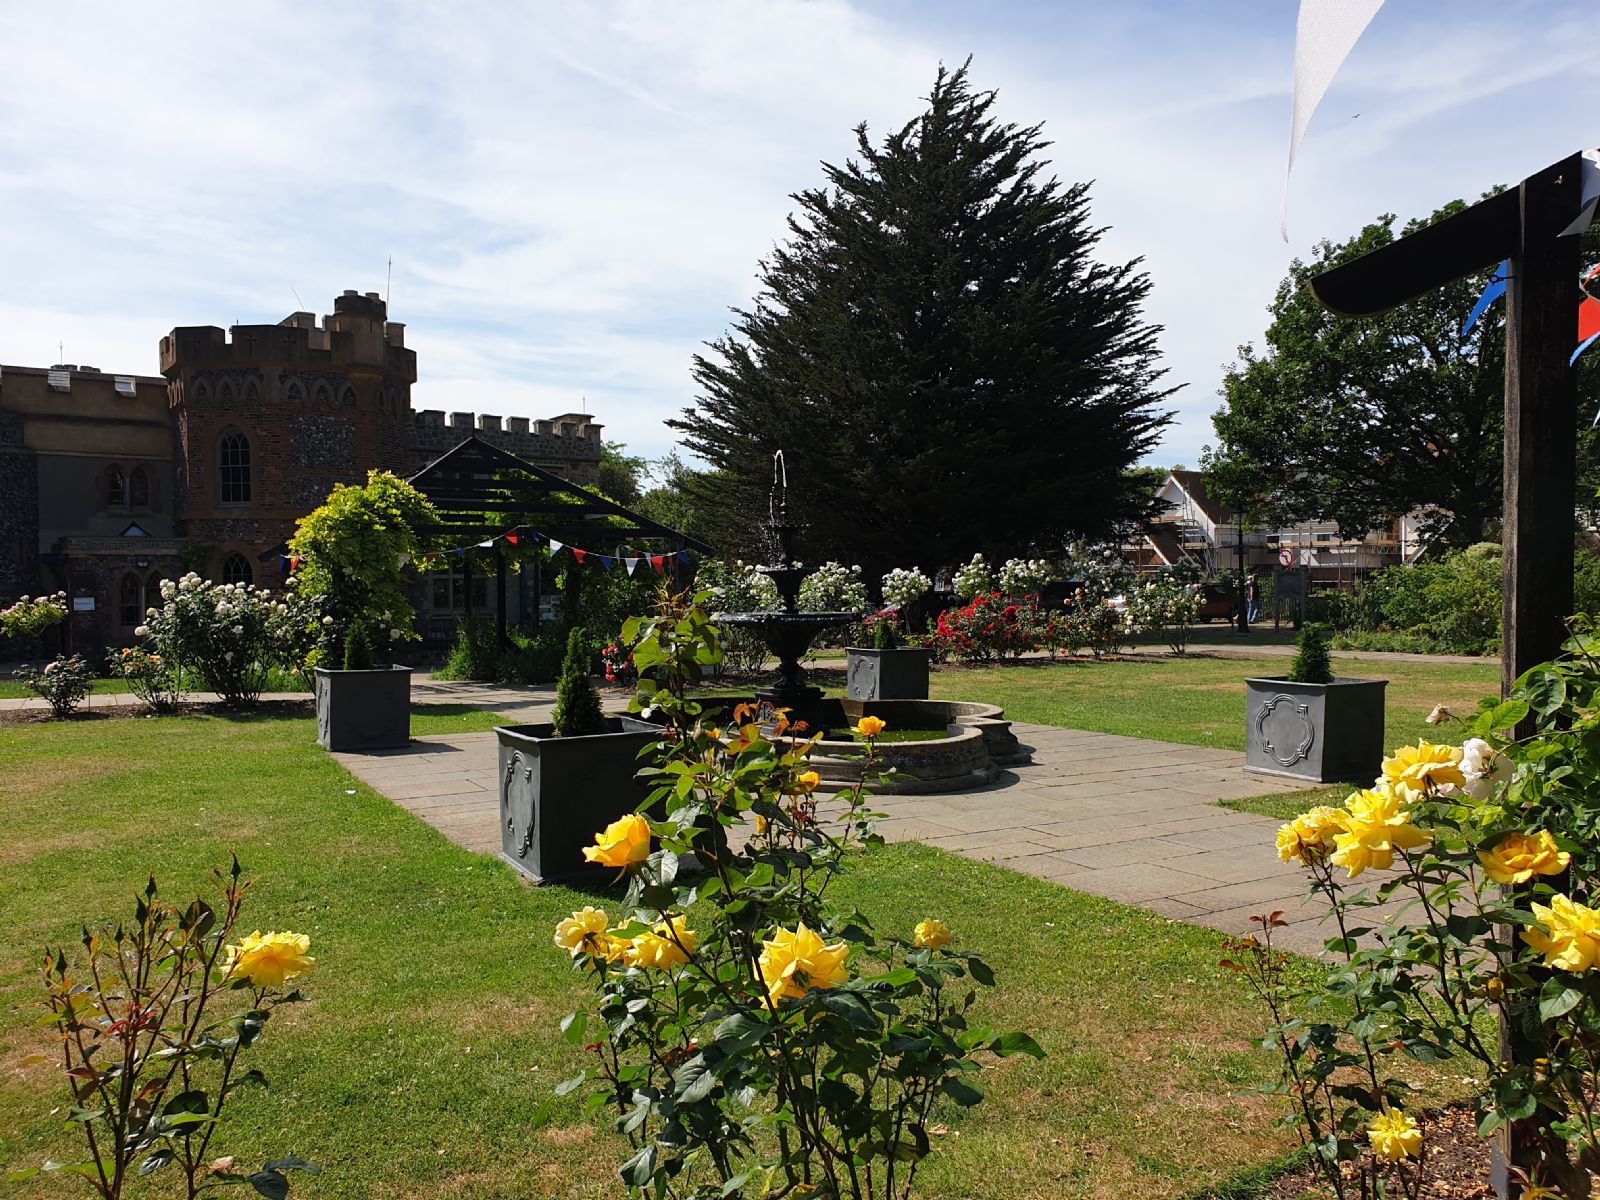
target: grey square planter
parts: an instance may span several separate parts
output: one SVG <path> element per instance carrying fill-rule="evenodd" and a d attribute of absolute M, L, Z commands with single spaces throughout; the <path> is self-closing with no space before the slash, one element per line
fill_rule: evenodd
<path fill-rule="evenodd" d="M 1291 682 L 1285 678 L 1248 678 L 1247 685 L 1246 770 L 1323 783 L 1350 781 L 1370 782 L 1378 775 L 1384 754 L 1384 716 L 1385 680 L 1337 679 L 1327 684 Z"/>
<path fill-rule="evenodd" d="M 315 669 L 315 700 L 319 744 L 332 751 L 361 751 L 405 747 L 409 742 L 411 667 L 392 666 L 368 670 L 343 670 Z"/>
<path fill-rule="evenodd" d="M 922 700 L 928 698 L 930 649 L 908 647 L 886 650 L 847 647 L 847 667 L 848 695 L 851 700 Z"/>
<path fill-rule="evenodd" d="M 582 850 L 593 843 L 595 834 L 625 814 L 637 809 L 650 790 L 635 774 L 647 763 L 638 752 L 660 738 L 660 731 L 623 731 L 620 720 L 607 718 L 608 733 L 556 738 L 551 724 L 496 727 L 498 746 L 499 813 L 503 859 L 536 882 L 563 880 L 604 882 L 617 872 L 586 862 Z"/>

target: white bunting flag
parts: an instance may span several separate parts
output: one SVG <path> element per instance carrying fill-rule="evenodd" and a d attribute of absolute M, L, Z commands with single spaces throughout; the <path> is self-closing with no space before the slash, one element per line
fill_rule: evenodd
<path fill-rule="evenodd" d="M 628 575 L 632 576 L 641 559 L 637 557 L 624 557 L 622 561 L 624 562 Z"/>
<path fill-rule="evenodd" d="M 1288 242 L 1287 221 L 1288 181 L 1301 142 L 1312 117 L 1339 70 L 1385 0 L 1301 0 L 1297 21 L 1292 126 L 1282 212 L 1282 236 Z"/>
<path fill-rule="evenodd" d="M 557 553 L 564 547 L 564 543 L 555 539 L 549 539 L 550 553 L 553 555 Z"/>

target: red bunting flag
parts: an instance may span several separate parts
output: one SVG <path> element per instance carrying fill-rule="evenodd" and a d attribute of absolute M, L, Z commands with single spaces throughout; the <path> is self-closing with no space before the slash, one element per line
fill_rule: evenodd
<path fill-rule="evenodd" d="M 516 530 L 514 530 L 504 535 L 505 541 L 513 546 L 518 544 L 518 534 Z"/>
<path fill-rule="evenodd" d="M 649 556 L 650 561 L 653 568 L 658 574 L 663 571 L 665 556 L 657 554 Z"/>
<path fill-rule="evenodd" d="M 571 547 L 571 552 L 577 562 L 581 565 L 583 562 L 588 552 L 582 549 Z"/>

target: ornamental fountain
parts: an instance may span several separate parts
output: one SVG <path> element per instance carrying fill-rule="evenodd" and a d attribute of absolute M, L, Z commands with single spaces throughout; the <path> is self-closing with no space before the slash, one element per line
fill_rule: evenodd
<path fill-rule="evenodd" d="M 800 662 L 819 633 L 828 628 L 847 625 L 864 619 L 861 612 L 801 612 L 798 601 L 800 584 L 818 569 L 804 567 L 794 558 L 793 537 L 804 525 L 788 515 L 786 463 L 781 449 L 774 454 L 774 481 L 769 497 L 769 515 L 766 524 L 771 562 L 755 569 L 773 580 L 782 603 L 781 610 L 770 612 L 716 613 L 712 621 L 721 626 L 754 630 L 780 662 L 775 681 L 756 690 L 757 701 L 791 710 L 794 717 L 816 723 L 823 690 L 806 682 L 806 671 Z"/>
<path fill-rule="evenodd" d="M 884 718 L 895 732 L 926 730 L 927 737 L 880 744 L 876 770 L 892 773 L 872 783 L 877 792 L 932 792 L 959 791 L 993 782 L 1002 767 L 1030 762 L 1028 748 L 1020 745 L 1000 707 L 977 703 L 923 699 L 868 701 L 824 699 L 822 689 L 808 683 L 801 660 L 822 630 L 861 621 L 863 612 L 804 612 L 798 605 L 799 587 L 817 568 L 805 568 L 795 558 L 792 540 L 803 524 L 789 516 L 784 452 L 774 454 L 774 478 L 766 524 L 771 562 L 755 569 L 773 580 L 783 604 L 777 612 L 714 613 L 714 625 L 755 630 L 780 663 L 775 680 L 754 693 L 759 706 L 788 709 L 792 720 L 806 722 L 803 736 L 777 734 L 774 740 L 793 749 L 815 737 L 808 764 L 820 774 L 824 792 L 847 788 L 862 777 L 861 745 L 846 731 L 866 713 Z"/>

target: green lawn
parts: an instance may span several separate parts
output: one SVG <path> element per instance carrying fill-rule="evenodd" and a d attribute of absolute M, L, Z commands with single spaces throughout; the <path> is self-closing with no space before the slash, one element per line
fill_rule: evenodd
<path fill-rule="evenodd" d="M 585 995 L 549 938 L 554 921 L 594 896 L 555 887 L 532 890 L 495 860 L 466 852 L 357 782 L 315 746 L 309 718 L 277 716 L 78 721 L 0 729 L 0 799 L 5 823 L 0 929 L 0 1161 L 8 1168 L 74 1152 L 57 1112 L 65 1097 L 49 1066 L 28 1061 L 49 1045 L 35 1025 L 39 945 L 76 936 L 77 922 L 120 915 L 150 868 L 174 896 L 192 888 L 234 847 L 258 881 L 245 927 L 309 931 L 320 966 L 307 983 L 312 1003 L 283 1010 L 255 1058 L 274 1086 L 239 1093 L 234 1122 L 218 1149 L 249 1158 L 295 1150 L 324 1166 L 322 1177 L 295 1180 L 296 1195 L 330 1197 L 592 1197 L 621 1195 L 610 1169 L 623 1155 L 605 1122 L 579 1122 L 575 1096 L 557 1102 L 550 1125 L 531 1132 L 532 1114 L 581 1057 L 557 1035 L 557 1021 Z M 929 1197 L 1186 1197 L 1276 1160 L 1289 1146 L 1261 1101 L 1233 1098 L 1270 1066 L 1252 1047 L 1262 1016 L 1219 969 L 1220 935 L 927 848 L 905 844 L 870 854 L 836 898 L 860 906 L 881 929 L 907 929 L 922 915 L 940 916 L 993 963 L 1002 983 L 982 1014 L 994 1027 L 1030 1029 L 1050 1054 L 1044 1062 L 1008 1060 L 987 1077 L 991 1101 L 973 1112 L 941 1111 L 949 1130 L 918 1182 Z M 83 1194 L 58 1179 L 24 1193 L 50 1197 Z M 427 721 L 476 721 L 482 714 L 433 712 Z"/>
<path fill-rule="evenodd" d="M 9 664 L 0 668 L 0 699 L 32 698 L 36 694 L 26 688 L 21 682 L 13 677 L 14 666 Z M 95 678 L 92 695 L 127 695 L 130 690 L 127 680 L 120 678 Z"/>
<path fill-rule="evenodd" d="M 1196 653 L 1184 658 L 1062 663 L 1024 662 L 988 668 L 943 667 L 933 675 L 930 692 L 936 698 L 982 701 L 1001 705 L 1013 720 L 1184 743 L 1244 750 L 1245 677 L 1284 675 L 1289 664 L 1284 658 L 1222 658 Z M 1459 664 L 1342 659 L 1333 655 L 1337 675 L 1390 680 L 1386 691 L 1387 745 L 1414 742 L 1431 731 L 1424 719 L 1435 704 L 1445 703 L 1460 711 L 1473 711 L 1479 697 L 1499 693 L 1499 663 Z"/>

